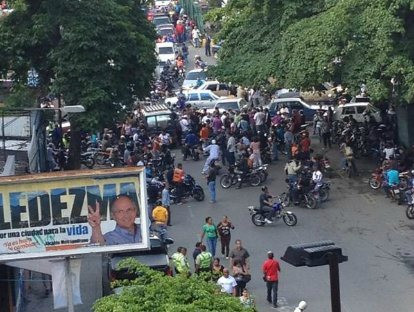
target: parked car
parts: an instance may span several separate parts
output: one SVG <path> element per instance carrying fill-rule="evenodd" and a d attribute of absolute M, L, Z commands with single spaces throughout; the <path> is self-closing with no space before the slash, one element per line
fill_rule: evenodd
<path fill-rule="evenodd" d="M 219 81 L 208 81 L 210 80 L 206 81 L 200 86 L 193 89 L 202 90 L 210 90 L 215 94 L 218 96 L 228 96 L 230 93 L 229 87 L 227 84 L 218 82 Z"/>
<path fill-rule="evenodd" d="M 166 7 L 172 2 L 169 0 L 156 0 L 154 4 L 154 6 L 157 8 Z"/>
<path fill-rule="evenodd" d="M 174 43 L 170 42 L 164 42 L 162 43 L 156 43 L 156 53 L 158 54 L 159 60 L 163 62 L 167 62 L 169 59 L 172 63 L 175 62 L 175 56 L 176 58 Z"/>
<path fill-rule="evenodd" d="M 381 122 L 380 110 L 369 103 L 365 102 L 366 103 L 360 102 L 354 102 L 356 103 L 351 103 L 339 105 L 335 110 L 334 118 L 337 120 L 341 120 L 346 117 L 352 115 L 354 119 L 358 122 L 364 122 L 366 117 L 370 115 L 378 122 Z"/>
<path fill-rule="evenodd" d="M 219 99 L 216 104 L 214 108 L 215 110 L 217 107 L 220 113 L 230 110 L 237 112 L 241 111 L 245 106 L 248 106 L 248 102 L 244 99 L 242 98 L 228 97 L 230 98 Z"/>
<path fill-rule="evenodd" d="M 207 108 L 207 109 L 211 108 L 215 108 L 214 107 L 219 99 L 219 97 L 209 90 L 188 90 L 190 91 L 184 93 L 186 96 L 186 104 L 191 104 L 191 106 L 197 109 Z M 176 104 L 178 101 L 177 97 L 174 97 L 170 98 L 166 98 L 165 100 L 165 104 L 170 105 Z"/>
<path fill-rule="evenodd" d="M 324 105 L 318 106 L 320 105 L 312 105 L 305 102 L 302 98 L 298 97 L 292 98 L 280 98 L 276 99 L 266 106 L 269 110 L 270 115 L 273 116 L 282 108 L 288 107 L 290 114 L 295 109 L 299 111 L 301 110 L 303 111 L 307 121 L 312 121 L 315 113 L 320 109 L 327 110 L 328 106 Z"/>
<path fill-rule="evenodd" d="M 208 80 L 207 79 L 207 75 L 205 70 L 201 69 L 195 69 L 187 72 L 185 79 L 183 82 L 182 87 L 184 89 L 190 89 L 196 86 L 197 80 L 199 78 L 204 81 Z"/>
<path fill-rule="evenodd" d="M 162 37 L 170 35 L 174 35 L 175 30 L 172 24 L 168 24 L 170 25 L 162 25 L 158 27 L 157 28 L 157 35 L 162 36 Z"/>

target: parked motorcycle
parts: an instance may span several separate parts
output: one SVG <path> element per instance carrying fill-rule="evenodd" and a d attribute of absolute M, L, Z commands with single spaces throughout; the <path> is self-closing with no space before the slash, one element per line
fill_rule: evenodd
<path fill-rule="evenodd" d="M 196 200 L 199 201 L 203 201 L 205 197 L 204 191 L 202 187 L 198 184 L 197 184 L 192 176 L 188 174 L 186 174 L 183 181 L 181 198 L 187 198 L 192 197 Z M 170 191 L 170 197 L 172 202 L 174 203 L 178 202 L 177 193 L 176 187 L 174 185 Z"/>
<path fill-rule="evenodd" d="M 94 165 L 95 165 L 94 152 L 92 152 L 88 151 L 81 154 L 80 158 L 81 164 L 85 165 L 87 168 L 92 169 L 93 169 Z"/>
<path fill-rule="evenodd" d="M 295 226 L 297 223 L 297 217 L 293 212 L 285 210 L 284 205 L 280 196 L 279 195 L 271 207 L 276 215 L 272 218 L 266 216 L 264 212 L 260 210 L 260 207 L 250 206 L 248 207 L 251 217 L 252 223 L 257 226 L 264 226 L 267 222 L 265 221 L 266 217 L 272 221 L 275 221 L 279 219 L 283 219 L 284 223 L 289 226 Z"/>

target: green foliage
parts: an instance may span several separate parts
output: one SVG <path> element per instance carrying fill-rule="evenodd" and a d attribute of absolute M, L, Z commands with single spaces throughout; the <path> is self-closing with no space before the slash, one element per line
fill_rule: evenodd
<path fill-rule="evenodd" d="M 96 312 L 122 312 L 127 311 L 146 312 L 150 311 L 155 312 L 191 312 L 224 311 L 254 311 L 254 309 L 246 309 L 240 304 L 239 299 L 227 295 L 221 294 L 217 286 L 213 284 L 195 276 L 188 278 L 185 275 L 173 277 L 166 276 L 159 272 L 152 270 L 130 258 L 122 261 L 119 266 L 131 270 L 139 276 L 134 281 L 126 281 L 116 282 L 113 286 L 117 287 L 121 286 L 124 287 L 122 291 L 119 295 L 112 295 L 98 300 L 94 305 L 93 310 Z"/>
<path fill-rule="evenodd" d="M 253 86 L 267 83 L 269 77 L 275 78 L 277 87 L 309 88 L 326 81 L 340 82 L 355 92 L 359 89 L 361 83 L 365 83 L 372 98 L 377 102 L 389 99 L 392 87 L 390 81 L 392 77 L 398 78 L 398 96 L 404 102 L 410 103 L 414 101 L 414 87 L 413 83 L 414 71 L 414 6 L 412 1 L 404 0 L 345 0 L 341 1 L 323 0 L 263 0 L 253 1 L 235 0 L 224 10 L 215 15 L 216 19 L 221 21 L 221 28 L 217 37 L 225 40 L 217 67 L 214 72 L 218 78 L 248 86 Z"/>
<path fill-rule="evenodd" d="M 36 94 L 35 90 L 31 89 L 30 89 L 24 85 L 18 84 L 13 87 L 13 88 L 10 94 L 7 95 L 5 102 L 5 106 L 9 108 L 28 108 L 33 107 L 36 102 Z"/>

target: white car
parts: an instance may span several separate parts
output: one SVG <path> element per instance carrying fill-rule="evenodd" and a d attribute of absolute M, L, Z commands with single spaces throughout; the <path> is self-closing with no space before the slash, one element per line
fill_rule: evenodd
<path fill-rule="evenodd" d="M 219 96 L 228 96 L 230 93 L 229 87 L 227 84 L 218 82 L 219 81 L 207 80 L 209 81 L 205 81 L 201 86 L 193 88 L 199 90 L 210 90 L 214 93 Z"/>
<path fill-rule="evenodd" d="M 235 112 L 240 112 L 243 108 L 248 106 L 248 102 L 244 99 L 242 98 L 230 97 L 228 98 L 220 98 L 217 102 L 214 108 L 214 109 L 218 108 L 219 112 L 222 113 L 225 111 L 231 110 Z"/>
<path fill-rule="evenodd" d="M 170 42 L 165 42 L 161 43 L 156 43 L 156 52 L 158 55 L 159 60 L 162 62 L 167 62 L 168 60 L 173 63 L 175 62 L 175 56 L 176 58 L 174 43 Z"/>
<path fill-rule="evenodd" d="M 219 99 L 221 99 L 219 97 L 209 90 L 189 90 L 188 92 L 184 92 L 184 93 L 186 97 L 186 105 L 189 104 L 193 107 L 197 109 L 201 109 L 205 108 L 209 109 L 214 107 Z M 170 97 L 172 98 L 166 98 L 165 100 L 165 104 L 170 105 L 178 104 L 177 103 L 179 98 L 175 97 Z"/>
<path fill-rule="evenodd" d="M 155 1 L 155 3 L 154 3 L 156 8 L 164 7 L 168 6 L 171 2 L 171 0 L 163 0 L 161 1 Z"/>
<path fill-rule="evenodd" d="M 355 103 L 351 103 L 339 105 L 335 110 L 334 118 L 337 120 L 342 120 L 346 117 L 352 115 L 354 119 L 358 122 L 364 122 L 366 117 L 370 115 L 378 122 L 382 121 L 380 115 L 380 110 L 371 104 L 367 102 L 357 102 Z"/>
<path fill-rule="evenodd" d="M 196 86 L 197 82 L 198 77 L 199 78 L 203 81 L 207 80 L 207 78 L 206 71 L 205 71 L 202 69 L 195 69 L 187 72 L 185 79 L 183 82 L 182 87 L 184 89 L 190 89 Z"/>

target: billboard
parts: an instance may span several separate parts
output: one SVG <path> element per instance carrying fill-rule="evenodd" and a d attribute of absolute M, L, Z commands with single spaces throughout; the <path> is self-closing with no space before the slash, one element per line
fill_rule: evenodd
<path fill-rule="evenodd" d="M 146 203 L 146 186 L 143 168 L 122 168 L 102 170 L 85 170 L 36 174 L 24 176 L 0 177 L 0 261 L 49 257 L 76 255 L 88 253 L 95 253 L 140 250 L 149 248 L 149 227 Z"/>

